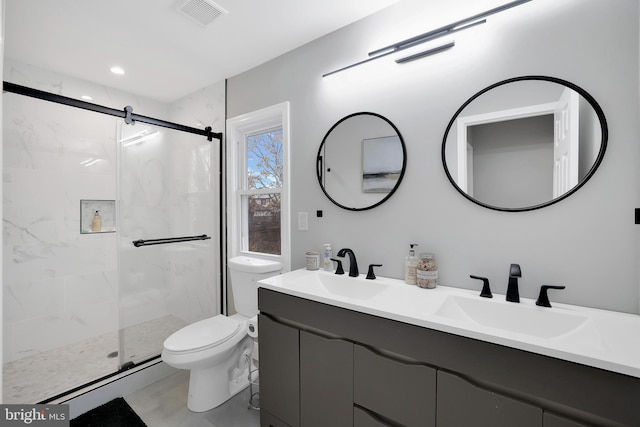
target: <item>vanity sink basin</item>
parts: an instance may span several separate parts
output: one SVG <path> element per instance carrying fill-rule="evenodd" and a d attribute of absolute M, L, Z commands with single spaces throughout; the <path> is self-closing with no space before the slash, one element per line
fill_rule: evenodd
<path fill-rule="evenodd" d="M 568 334 L 577 330 L 587 322 L 588 318 L 583 315 L 557 309 L 544 308 L 532 305 L 487 299 L 456 296 L 448 296 L 440 307 L 434 314 L 441 317 L 456 321 L 471 322 L 483 326 L 540 338 L 553 338 Z"/>
<path fill-rule="evenodd" d="M 346 275 L 338 275 L 330 274 L 319 274 L 318 277 L 323 288 L 330 293 L 339 296 L 362 300 L 370 299 L 387 289 L 389 286 L 376 281 L 364 279 L 363 276 L 357 277 L 350 277 Z"/>

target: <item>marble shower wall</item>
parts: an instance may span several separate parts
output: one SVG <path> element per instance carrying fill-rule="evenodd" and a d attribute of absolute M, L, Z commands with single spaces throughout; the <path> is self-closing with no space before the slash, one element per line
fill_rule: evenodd
<path fill-rule="evenodd" d="M 117 329 L 118 318 L 116 248 L 115 234 L 80 235 L 80 199 L 115 199 L 115 168 L 116 162 L 115 139 L 116 119 L 10 93 L 4 93 L 3 228 L 4 232 L 4 358 L 6 362 Z M 91 158 L 102 160 L 88 168 L 81 163 Z"/>
<path fill-rule="evenodd" d="M 120 292 L 116 233 L 80 235 L 80 199 L 117 199 L 117 171 L 116 140 L 120 119 L 5 92 L 4 97 L 3 229 L 4 233 L 4 363 L 122 328 L 119 301 L 127 294 Z M 218 313 L 216 254 L 193 258 L 182 252 L 161 258 L 152 250 L 138 256 L 147 257 L 141 265 L 157 265 L 155 272 L 142 271 L 130 275 L 127 289 L 138 289 L 136 315 L 127 317 L 129 321 L 173 315 L 189 322 Z M 133 106 L 134 112 L 197 127 L 212 126 L 215 132 L 224 129 L 224 81 L 168 105 L 13 61 L 5 57 L 4 76 L 6 81 L 71 97 L 90 94 L 94 103 L 120 109 L 127 105 Z M 167 189 L 178 190 L 170 199 L 163 221 L 180 231 L 186 231 L 184 226 L 205 219 L 218 221 L 217 195 L 205 203 L 210 212 L 193 209 L 194 201 L 213 188 L 217 188 L 217 173 L 207 179 L 201 175 L 209 172 L 192 162 L 194 148 L 177 142 L 165 156 L 174 164 L 163 172 Z M 199 166 L 217 164 L 217 145 L 211 156 Z M 159 276 L 167 292 L 155 292 Z M 90 158 L 101 160 L 88 167 L 81 163 Z M 177 278 L 187 278 L 188 285 L 178 285 Z M 153 304 L 144 304 L 149 296 L 153 297 Z M 208 245 L 217 248 L 216 239 Z M 197 184 L 207 180 L 208 187 Z"/>

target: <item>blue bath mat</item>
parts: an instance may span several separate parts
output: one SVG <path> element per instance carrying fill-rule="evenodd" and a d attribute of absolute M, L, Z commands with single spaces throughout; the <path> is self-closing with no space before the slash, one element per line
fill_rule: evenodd
<path fill-rule="evenodd" d="M 133 410 L 123 398 L 117 398 L 89 411 L 71 420 L 70 427 L 148 427 Z"/>

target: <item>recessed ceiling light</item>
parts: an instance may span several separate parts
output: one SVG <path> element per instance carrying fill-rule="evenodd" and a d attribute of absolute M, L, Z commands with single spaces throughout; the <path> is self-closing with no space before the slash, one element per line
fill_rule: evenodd
<path fill-rule="evenodd" d="M 118 66 L 114 66 L 112 67 L 111 67 L 110 71 L 115 74 L 120 75 L 121 75 L 125 74 L 125 70 Z"/>
<path fill-rule="evenodd" d="M 82 95 L 81 98 L 88 101 L 94 99 L 90 96 L 86 95 Z"/>

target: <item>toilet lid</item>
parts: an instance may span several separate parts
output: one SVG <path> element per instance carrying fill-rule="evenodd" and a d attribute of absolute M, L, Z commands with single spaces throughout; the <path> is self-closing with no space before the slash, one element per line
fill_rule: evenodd
<path fill-rule="evenodd" d="M 192 351 L 216 345 L 227 340 L 236 334 L 240 327 L 240 323 L 236 320 L 223 315 L 217 315 L 217 316 L 199 321 L 189 325 L 175 332 L 164 341 L 164 348 L 170 351 L 180 352 L 181 351 Z"/>

